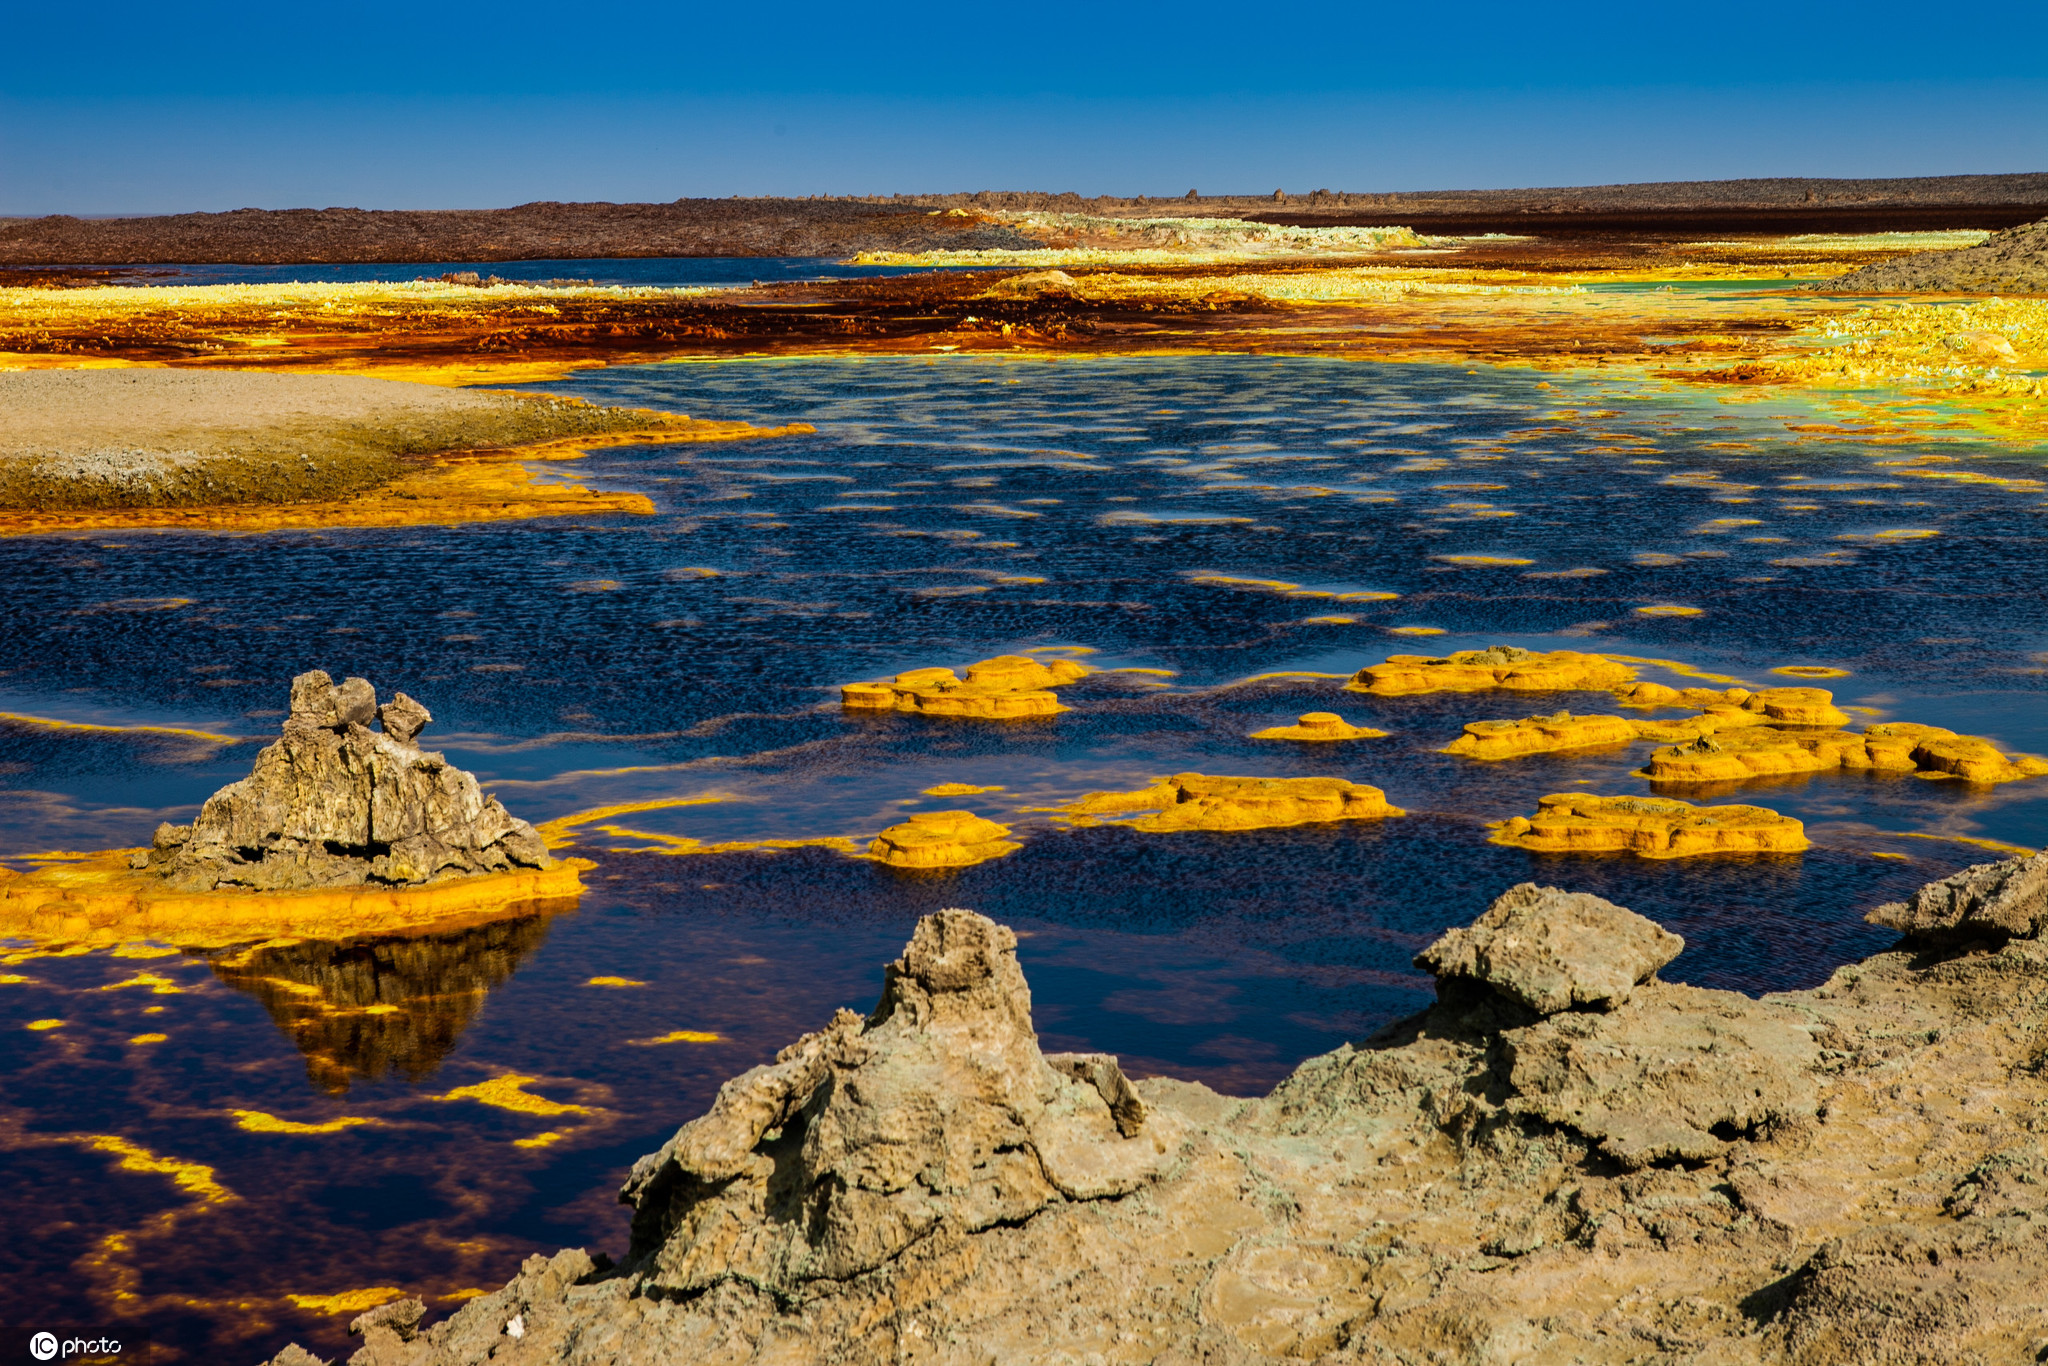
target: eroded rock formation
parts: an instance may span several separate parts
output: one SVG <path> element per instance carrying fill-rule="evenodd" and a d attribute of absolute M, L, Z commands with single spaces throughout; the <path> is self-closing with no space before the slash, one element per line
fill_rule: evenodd
<path fill-rule="evenodd" d="M 296 676 L 281 737 L 259 753 L 249 776 L 212 794 L 191 826 L 160 825 L 152 848 L 136 858 L 135 866 L 160 875 L 176 889 L 199 891 L 240 888 L 270 891 L 369 884 L 410 886 L 458 876 L 551 866 L 541 836 L 481 791 L 475 777 L 418 746 L 415 739 L 432 717 L 425 707 L 401 692 L 379 707 L 372 684 L 353 676 L 338 685 L 323 671 Z"/>
<path fill-rule="evenodd" d="M 1915 939 L 1838 971 L 1818 989 L 1753 998 L 1658 981 L 1676 937 L 1600 899 L 1524 884 L 1421 956 L 1439 978 L 1436 1006 L 1306 1064 L 1266 1098 L 1240 1101 L 1166 1078 L 1126 1083 L 1109 1058 L 1040 1056 L 1008 933 L 973 914 L 948 911 L 922 922 L 867 1021 L 847 1013 L 724 1088 L 708 1113 L 634 1168 L 632 1245 L 621 1265 L 577 1250 L 530 1259 L 512 1282 L 422 1329 L 411 1307 L 364 1328 L 354 1366 L 573 1366 L 1132 1363 L 1592 1363 L 1598 1366 L 1942 1366 L 2033 1361 L 2048 1344 L 2048 1161 L 2043 860 L 1977 867 L 1923 890 L 1908 914 Z"/>
<path fill-rule="evenodd" d="M 1810 847 L 1800 821 L 1762 807 L 1742 805 L 1702 807 L 1674 799 L 1600 796 L 1583 793 L 1561 793 L 1541 797 L 1534 817 L 1513 817 L 1497 826 L 1490 842 L 1546 853 L 1593 853 L 1628 852 L 1641 857 L 1663 859 L 1727 853 L 1797 853 Z"/>
<path fill-rule="evenodd" d="M 1023 655 L 1005 655 L 968 665 L 964 681 L 951 668 L 925 668 L 898 674 L 892 682 L 853 683 L 842 687 L 842 707 L 848 710 L 895 710 L 931 715 L 1003 720 L 1050 716 L 1065 710 L 1052 689 L 1087 676 L 1089 667 L 1064 658 L 1044 662 Z"/>

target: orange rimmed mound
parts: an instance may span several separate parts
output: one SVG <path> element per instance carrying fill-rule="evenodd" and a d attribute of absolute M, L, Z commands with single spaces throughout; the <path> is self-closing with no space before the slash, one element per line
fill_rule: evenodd
<path fill-rule="evenodd" d="M 1438 752 L 1481 760 L 1502 760 L 1543 753 L 1630 744 L 1639 738 L 1638 723 L 1613 715 L 1573 715 L 1563 710 L 1550 716 L 1534 716 L 1519 720 L 1494 720 L 1466 723 L 1464 734 Z"/>
<path fill-rule="evenodd" d="M 891 682 L 855 683 L 842 687 L 842 707 L 847 710 L 895 710 L 929 715 L 1004 720 L 1051 716 L 1066 710 L 1051 690 L 1088 675 L 1089 667 L 1064 658 L 1045 662 L 1021 655 L 1005 655 L 968 665 L 964 682 L 951 668 L 925 668 L 901 673 Z"/>
<path fill-rule="evenodd" d="M 1093 816 L 1142 811 L 1155 813 L 1111 822 L 1147 832 L 1232 831 L 1283 827 L 1309 823 L 1400 816 L 1407 813 L 1388 804 L 1381 789 L 1336 778 L 1312 777 L 1282 779 L 1214 776 L 1186 773 L 1160 779 L 1148 788 L 1126 793 L 1092 793 L 1060 810 L 1084 824 L 1093 824 Z"/>
<path fill-rule="evenodd" d="M 1497 646 L 1484 650 L 1458 652 L 1443 658 L 1394 654 L 1384 663 L 1361 669 L 1346 686 L 1347 690 L 1383 695 L 1500 689 L 1515 691 L 1609 690 L 1635 679 L 1635 670 L 1597 655 L 1564 650 L 1541 653 L 1508 646 Z"/>
<path fill-rule="evenodd" d="M 1708 736 L 1655 750 L 1642 774 L 1655 782 L 1708 783 L 1838 769 L 1867 769 L 1958 778 L 1972 783 L 1997 784 L 2048 774 L 2048 761 L 2030 756 L 2002 754 L 1990 741 L 1916 723 L 1887 723 L 1870 726 L 1862 735 L 1836 731 L 1798 733 L 1763 726 Z"/>
<path fill-rule="evenodd" d="M 596 865 L 584 859 L 559 860 L 547 869 L 522 869 L 400 888 L 361 886 L 279 892 L 227 891 L 187 892 L 169 888 L 161 877 L 131 869 L 130 860 L 139 850 L 113 850 L 66 857 L 28 873 L 0 876 L 0 937 L 23 937 L 99 947 L 150 939 L 189 948 L 220 947 L 270 938 L 347 936 L 415 931 L 494 914 L 521 903 L 578 896 L 583 891 L 580 872 Z"/>
<path fill-rule="evenodd" d="M 1800 821 L 1758 806 L 1699 807 L 1677 800 L 1567 793 L 1542 796 L 1534 818 L 1514 817 L 1495 826 L 1490 842 L 1544 853 L 1593 853 L 1628 852 L 1644 858 L 1666 859 L 1725 853 L 1798 853 L 1810 847 Z"/>
<path fill-rule="evenodd" d="M 868 856 L 894 867 L 915 869 L 964 867 L 999 857 L 1023 847 L 1007 838 L 1011 829 L 967 810 L 913 813 L 903 823 L 887 828 L 869 845 Z"/>
<path fill-rule="evenodd" d="M 1387 732 L 1346 722 L 1338 714 L 1326 712 L 1313 712 L 1300 715 L 1295 725 L 1270 727 L 1251 733 L 1248 738 L 1267 740 L 1282 740 L 1316 742 L 1343 741 L 1385 737 Z"/>

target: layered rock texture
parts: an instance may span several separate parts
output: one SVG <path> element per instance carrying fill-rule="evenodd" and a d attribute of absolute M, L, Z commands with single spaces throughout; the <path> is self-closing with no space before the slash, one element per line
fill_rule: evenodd
<path fill-rule="evenodd" d="M 552 861 L 534 828 L 482 793 L 474 776 L 419 748 L 415 739 L 432 717 L 426 708 L 401 692 L 380 706 L 371 683 L 355 677 L 336 684 L 326 672 L 314 671 L 295 677 L 281 737 L 258 754 L 250 776 L 213 794 L 191 826 L 160 825 L 151 848 L 134 862 L 179 890 L 284 890 L 365 885 L 408 886 L 477 874 L 550 867 Z"/>
<path fill-rule="evenodd" d="M 970 912 L 946 911 L 921 923 L 866 1021 L 847 1013 L 724 1087 L 710 1111 L 633 1169 L 631 1243 L 620 1265 L 578 1250 L 532 1259 L 507 1286 L 422 1329 L 413 1303 L 368 1322 L 354 1366 L 560 1366 L 1136 1363 L 1667 1364 L 1674 1366 L 1982 1366 L 2035 1360 L 2048 1345 L 2048 1068 L 2047 874 L 2042 859 L 1969 869 L 1911 902 L 1912 938 L 1805 991 L 1755 998 L 1658 981 L 1678 938 L 1600 898 L 1523 884 L 1421 954 L 1439 984 L 1436 1006 L 1305 1065 L 1268 1097 L 1243 1101 L 1163 1078 L 1127 1083 L 1112 1058 L 1040 1054 L 1008 932 Z"/>
<path fill-rule="evenodd" d="M 1011 853 L 1023 846 L 1008 839 L 1010 828 L 965 810 L 914 813 L 905 821 L 882 831 L 868 846 L 869 856 L 890 866 L 913 869 L 936 869 L 968 866 Z"/>
<path fill-rule="evenodd" d="M 1865 267 L 1811 287 L 1829 293 L 1883 293 L 1908 292 L 2048 294 L 2048 219 L 1990 234 L 1979 246 L 1955 250 L 1920 252 Z"/>
<path fill-rule="evenodd" d="M 1762 807 L 1742 805 L 1703 807 L 1672 799 L 1598 796 L 1584 793 L 1562 793 L 1541 797 L 1534 817 L 1514 817 L 1497 826 L 1490 842 L 1546 853 L 1629 853 L 1646 858 L 1665 859 L 1729 853 L 1797 853 L 1810 847 L 1800 821 Z"/>
<path fill-rule="evenodd" d="M 1463 734 L 1439 752 L 1483 760 L 1501 760 L 1542 753 L 1630 744 L 1639 738 L 1637 723 L 1615 715 L 1571 715 L 1568 711 L 1518 720 L 1495 720 L 1466 723 Z"/>
<path fill-rule="evenodd" d="M 1251 739 L 1317 742 L 1343 741 L 1385 737 L 1387 732 L 1346 722 L 1339 714 L 1327 712 L 1313 712 L 1300 715 L 1295 725 L 1270 727 L 1251 733 Z"/>
<path fill-rule="evenodd" d="M 842 706 L 847 710 L 896 710 L 930 715 L 1005 720 L 1050 716 L 1065 710 L 1052 689 L 1088 675 L 1088 667 L 1063 658 L 1044 662 L 1022 655 L 1005 655 L 968 665 L 964 681 L 950 668 L 922 668 L 897 675 L 893 681 L 851 684 L 842 687 Z"/>
<path fill-rule="evenodd" d="M 1385 663 L 1361 669 L 1346 686 L 1348 690 L 1384 695 L 1501 689 L 1515 691 L 1607 690 L 1635 679 L 1633 668 L 1596 655 L 1564 650 L 1542 653 L 1510 646 L 1497 646 L 1484 650 L 1459 652 L 1443 658 L 1414 655 L 1391 655 Z"/>
<path fill-rule="evenodd" d="M 1215 776 L 1187 773 L 1157 780 L 1151 787 L 1127 793 L 1093 793 L 1061 810 L 1080 823 L 1092 823 L 1099 817 L 1125 817 L 1109 821 L 1147 832 L 1232 831 L 1282 827 L 1328 821 L 1381 818 L 1406 814 L 1388 803 L 1381 789 L 1336 778 L 1314 777 L 1283 779 Z"/>

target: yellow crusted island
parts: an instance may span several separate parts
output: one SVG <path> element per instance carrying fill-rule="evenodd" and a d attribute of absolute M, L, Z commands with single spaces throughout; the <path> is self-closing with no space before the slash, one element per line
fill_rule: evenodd
<path fill-rule="evenodd" d="M 1323 742 L 1383 738 L 1387 732 L 1346 722 L 1339 714 L 1327 712 L 1312 712 L 1301 715 L 1295 725 L 1270 727 L 1251 733 L 1251 739 Z"/>
<path fill-rule="evenodd" d="M 1151 787 L 1132 792 L 1091 793 L 1061 810 L 1087 824 L 1096 816 L 1145 811 L 1153 813 L 1110 822 L 1149 832 L 1252 830 L 1340 820 L 1375 819 L 1406 814 L 1388 803 L 1381 789 L 1330 777 L 1285 778 L 1227 777 L 1185 773 L 1157 780 Z"/>
<path fill-rule="evenodd" d="M 1541 653 L 1510 646 L 1497 646 L 1482 650 L 1457 652 L 1445 658 L 1394 654 L 1385 663 L 1362 668 L 1346 686 L 1347 690 L 1383 695 L 1503 689 L 1517 691 L 1609 690 L 1636 679 L 1632 668 L 1597 655 L 1565 650 Z"/>
<path fill-rule="evenodd" d="M 1076 681 L 1092 671 L 1086 666 L 1064 658 L 1045 662 L 1021 655 L 1004 655 L 966 666 L 967 679 L 961 680 L 951 668 L 925 668 L 898 674 L 893 681 L 847 684 L 842 689 L 842 707 L 847 710 L 894 710 L 931 715 L 1003 720 L 1050 716 L 1066 710 L 1051 689 Z"/>
<path fill-rule="evenodd" d="M 963 867 L 1004 856 L 1023 846 L 1008 839 L 1010 828 L 965 810 L 913 813 L 904 822 L 886 829 L 868 845 L 869 856 L 892 867 L 926 869 Z"/>
<path fill-rule="evenodd" d="M 1798 853 L 1809 847 L 1801 822 L 1763 807 L 1737 805 L 1704 808 L 1672 799 L 1597 796 L 1581 792 L 1542 796 L 1534 818 L 1514 817 L 1497 825 L 1490 842 L 1545 853 L 1631 853 L 1644 858 L 1666 859 L 1725 853 Z"/>

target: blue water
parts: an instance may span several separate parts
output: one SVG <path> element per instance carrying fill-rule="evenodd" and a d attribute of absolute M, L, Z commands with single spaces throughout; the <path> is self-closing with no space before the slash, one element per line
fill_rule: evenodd
<path fill-rule="evenodd" d="M 1505 643 L 1652 657 L 1769 686 L 1787 664 L 1846 669 L 1829 687 L 1864 720 L 1925 721 L 2048 752 L 2048 489 L 2042 451 L 1967 440 L 1951 429 L 1881 443 L 1819 430 L 1816 406 L 1464 367 L 1233 357 L 1067 360 L 941 357 L 699 362 L 590 371 L 546 389 L 756 423 L 813 422 L 811 437 L 601 451 L 550 472 L 650 496 L 656 515 L 250 536 L 132 532 L 0 540 L 0 711 L 110 723 L 217 726 L 248 745 L 0 726 L 0 852 L 123 846 L 245 772 L 301 669 L 360 674 L 434 709 L 427 738 L 529 819 L 671 796 L 719 800 L 628 815 L 575 850 L 600 862 L 581 901 L 423 943 L 293 941 L 240 964 L 199 953 L 145 962 L 183 992 L 102 991 L 139 967 L 104 954 L 24 960 L 0 998 L 0 1087 L 34 1132 L 111 1132 L 215 1169 L 243 1199 L 232 1222 L 187 1218 L 175 1240 L 139 1233 L 134 1254 L 171 1335 L 201 1357 L 318 1330 L 277 1297 L 391 1283 L 438 1293 L 497 1282 L 530 1251 L 619 1241 L 610 1187 L 731 1076 L 846 1005 L 866 1009 L 917 915 L 948 904 L 977 907 L 1016 927 L 1047 1044 L 1118 1052 L 1135 1072 L 1170 1072 L 1245 1094 L 1430 999 L 1412 954 L 1525 878 L 1598 892 L 1685 935 L 1672 978 L 1752 993 L 1807 985 L 1889 941 L 1862 913 L 1990 853 L 1965 839 L 2048 845 L 2048 779 L 1995 787 L 1840 772 L 1680 796 L 1767 804 L 1807 823 L 1808 854 L 1677 861 L 1536 856 L 1487 844 L 1485 826 L 1559 790 L 1647 794 L 1643 746 L 1481 765 L 1437 753 L 1468 720 L 1614 708 L 1606 695 L 1369 697 L 1340 691 L 1343 675 L 1387 657 Z M 1184 770 L 1277 776 L 1328 773 L 1383 787 L 1406 818 L 1225 836 L 1062 829 L 1030 809 Z M 29 1202 L 9 1230 L 56 1228 L 45 1251 L 0 1257 L 9 1296 L 92 1309 L 62 1265 L 179 1197 L 158 1177 L 104 1184 L 105 1161 L 54 1141 L 0 1152 Z M 1073 710 L 1046 721 L 995 724 L 841 712 L 838 684 L 1024 649 L 1069 650 L 1104 671 L 1061 693 Z M 1016 826 L 1022 851 L 951 875 L 907 875 L 823 849 L 665 857 L 657 839 L 865 838 L 909 811 L 964 806 Z M 431 1097 L 510 1070 L 592 1114 L 553 1122 Z M 1306 710 L 1333 710 L 1388 737 L 1322 748 L 1247 739 Z M 247 1133 L 229 1109 L 384 1121 L 316 1139 Z M 392 1013 L 341 1010 L 348 981 L 375 981 Z M 261 1325 L 216 1297 L 226 1285 L 273 1306 Z M 633 1045 L 675 1028 L 718 1033 L 713 1045 Z M 559 1121 L 574 1131 L 546 1148 L 511 1145 Z M 922 795 L 939 782 L 1000 788 L 964 798 Z M 649 984 L 616 991 L 582 985 L 607 974 Z"/>

